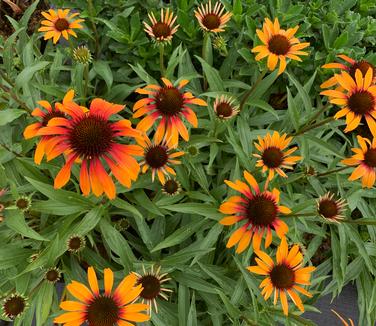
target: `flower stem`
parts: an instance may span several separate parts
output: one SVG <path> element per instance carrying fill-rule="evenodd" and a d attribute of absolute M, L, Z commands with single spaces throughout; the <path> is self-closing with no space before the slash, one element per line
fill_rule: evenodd
<path fill-rule="evenodd" d="M 247 100 L 251 94 L 252 94 L 263 79 L 267 72 L 266 68 L 259 76 L 255 83 L 244 95 L 240 103 L 239 110 L 241 111 L 243 108 Z"/>
<path fill-rule="evenodd" d="M 283 218 L 298 217 L 306 217 L 315 216 L 319 214 L 316 212 L 310 212 L 308 213 L 304 213 L 288 214 L 283 216 L 279 216 Z"/>
<path fill-rule="evenodd" d="M 202 58 L 210 65 L 212 65 L 212 53 L 211 38 L 210 33 L 204 33 L 204 36 L 202 48 Z M 203 87 L 204 91 L 206 91 L 208 87 L 208 83 L 204 73 L 203 71 L 204 80 L 204 84 Z"/>
<path fill-rule="evenodd" d="M 159 46 L 160 58 L 160 72 L 163 77 L 165 76 L 165 72 L 164 59 L 164 45 L 162 42 Z"/>
<path fill-rule="evenodd" d="M 95 36 L 95 57 L 98 59 L 100 55 L 99 37 L 97 29 L 93 18 L 95 15 L 93 2 L 92 0 L 88 0 L 88 8 L 90 15 L 90 19 Z"/>
<path fill-rule="evenodd" d="M 314 116 L 310 119 L 309 120 L 306 124 L 306 126 L 308 126 L 312 123 L 323 113 L 330 107 L 331 103 L 329 102 L 328 102 L 319 110 L 318 111 Z"/>
<path fill-rule="evenodd" d="M 308 131 L 312 130 L 325 124 L 334 120 L 334 117 L 329 117 L 321 121 L 311 125 L 305 127 L 290 136 L 298 136 L 303 134 Z"/>
<path fill-rule="evenodd" d="M 347 166 L 344 166 L 346 167 L 341 167 L 336 169 L 330 170 L 326 172 L 317 174 L 314 176 L 318 177 L 321 177 L 329 175 L 333 173 L 336 173 L 344 170 L 351 167 Z"/>
<path fill-rule="evenodd" d="M 87 97 L 88 92 L 89 76 L 89 64 L 85 64 L 84 69 L 85 86 L 84 87 L 84 99 L 88 98 Z"/>

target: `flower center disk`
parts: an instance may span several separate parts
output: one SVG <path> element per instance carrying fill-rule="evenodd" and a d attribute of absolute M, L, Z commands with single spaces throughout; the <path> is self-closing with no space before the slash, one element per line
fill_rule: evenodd
<path fill-rule="evenodd" d="M 268 45 L 269 51 L 277 55 L 286 55 L 289 51 L 291 46 L 289 41 L 285 36 L 281 35 L 276 35 L 272 36 L 268 43 Z"/>
<path fill-rule="evenodd" d="M 281 289 L 287 289 L 291 288 L 294 284 L 295 276 L 293 270 L 287 266 L 283 264 L 279 265 L 277 265 L 273 267 L 272 271 L 270 272 L 270 276 L 272 283 L 276 288 Z"/>
<path fill-rule="evenodd" d="M 95 116 L 87 116 L 75 123 L 70 135 L 70 142 L 73 149 L 82 157 L 91 159 L 91 158 L 100 156 L 108 151 L 111 145 L 114 133 L 109 123 L 105 120 L 99 117 Z"/>
<path fill-rule="evenodd" d="M 57 30 L 61 32 L 62 31 L 69 29 L 70 24 L 69 23 L 66 19 L 62 18 L 59 18 L 55 23 L 55 27 Z"/>
<path fill-rule="evenodd" d="M 166 23 L 158 22 L 152 28 L 154 34 L 156 38 L 161 38 L 159 37 L 165 38 L 171 35 L 171 30 L 169 26 Z"/>
<path fill-rule="evenodd" d="M 88 322 L 89 326 L 112 326 L 116 324 L 119 319 L 119 310 L 120 310 L 118 306 L 115 302 L 112 297 L 102 296 L 98 296 L 90 303 L 87 309 L 86 315 L 86 319 Z"/>
<path fill-rule="evenodd" d="M 362 60 L 357 62 L 349 68 L 349 73 L 354 80 L 355 78 L 355 73 L 358 68 L 362 73 L 363 76 L 365 76 L 369 68 L 372 68 L 373 72 L 373 75 L 375 75 L 375 67 L 371 64 L 368 62 L 364 60 Z"/>
<path fill-rule="evenodd" d="M 178 189 L 178 185 L 176 181 L 172 180 L 168 180 L 168 182 L 167 180 L 164 186 L 164 189 L 167 193 L 172 194 L 174 194 Z"/>
<path fill-rule="evenodd" d="M 178 114 L 181 110 L 183 106 L 184 102 L 182 95 L 178 89 L 174 87 L 163 87 L 159 92 L 156 97 L 156 108 L 163 114 L 169 116 L 173 116 Z"/>
<path fill-rule="evenodd" d="M 160 282 L 158 278 L 152 275 L 145 275 L 136 283 L 141 284 L 142 284 L 143 288 L 142 293 L 141 291 L 140 297 L 141 297 L 148 300 L 154 299 L 159 295 L 160 291 Z"/>
<path fill-rule="evenodd" d="M 376 149 L 372 148 L 371 148 L 367 150 L 367 151 L 364 155 L 364 161 L 367 166 L 374 168 L 376 167 Z"/>
<path fill-rule="evenodd" d="M 4 311 L 7 316 L 11 318 L 15 317 L 21 314 L 24 310 L 26 306 L 25 301 L 22 297 L 16 296 L 15 296 L 8 299 L 6 300 L 4 306 Z"/>
<path fill-rule="evenodd" d="M 51 270 L 46 273 L 46 279 L 51 282 L 55 282 L 59 279 L 59 275 L 58 271 L 54 270 Z"/>
<path fill-rule="evenodd" d="M 79 249 L 81 246 L 81 239 L 77 237 L 75 237 L 69 240 L 69 248 L 75 250 Z"/>
<path fill-rule="evenodd" d="M 363 115 L 369 112 L 373 109 L 375 104 L 374 99 L 374 98 L 371 93 L 367 91 L 362 90 L 354 93 L 348 98 L 348 106 L 350 110 L 356 114 Z"/>
<path fill-rule="evenodd" d="M 278 167 L 282 164 L 283 160 L 283 154 L 281 150 L 277 148 L 273 147 L 272 147 L 265 149 L 262 155 L 262 159 L 265 165 L 270 168 L 276 168 Z"/>
<path fill-rule="evenodd" d="M 219 27 L 221 23 L 221 21 L 217 14 L 208 14 L 203 18 L 202 23 L 207 29 L 212 30 L 213 30 Z"/>
<path fill-rule="evenodd" d="M 227 103 L 223 102 L 219 104 L 216 109 L 217 111 L 217 115 L 221 117 L 227 117 L 231 116 L 232 112 L 233 112 L 232 107 Z"/>
<path fill-rule="evenodd" d="M 271 199 L 267 198 L 264 194 L 259 194 L 261 195 L 257 195 L 252 199 L 250 199 L 248 204 L 247 211 L 247 216 L 251 223 L 256 226 L 264 227 L 269 226 L 274 221 L 277 216 L 278 210 L 275 202 Z"/>
<path fill-rule="evenodd" d="M 167 151 L 165 147 L 160 145 L 156 145 L 148 149 L 145 155 L 145 160 L 150 167 L 153 168 L 157 169 L 162 167 L 166 164 L 168 160 L 168 156 Z"/>
<path fill-rule="evenodd" d="M 319 204 L 319 214 L 325 217 L 326 218 L 331 218 L 335 217 L 338 213 L 338 208 L 336 203 L 332 200 L 322 200 Z"/>

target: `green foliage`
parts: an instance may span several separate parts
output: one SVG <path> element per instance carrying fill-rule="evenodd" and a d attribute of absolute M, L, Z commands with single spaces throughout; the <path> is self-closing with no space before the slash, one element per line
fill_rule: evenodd
<path fill-rule="evenodd" d="M 171 43 L 164 47 L 165 75 L 174 82 L 190 79 L 186 90 L 208 102 L 208 107 L 195 107 L 200 126 L 190 129 L 190 141 L 178 143 L 181 150 L 194 146 L 199 150 L 196 156 L 186 153 L 176 171 L 184 192 L 172 197 L 165 196 L 158 181 L 152 182 L 149 174 L 140 176 L 130 190 L 117 185 L 118 197 L 113 200 L 81 195 L 78 183 L 79 169 L 74 167 L 70 183 L 63 189 L 54 189 L 53 180 L 64 162 L 61 158 L 36 165 L 32 159 L 37 139 L 24 140 L 23 129 L 36 120 L 30 114 L 40 100 L 60 103 L 67 90 L 74 88 L 80 105 L 88 105 L 96 96 L 127 106 L 120 116 L 137 123 L 132 117 L 132 106 L 140 97 L 134 91 L 150 83 L 158 84 L 161 78 L 159 48 L 150 41 L 143 30 L 143 21 L 148 21 L 147 13 L 151 11 L 159 15 L 160 7 L 168 7 L 164 1 L 112 1 L 108 0 L 88 1 L 53 0 L 46 2 L 58 8 L 75 8 L 85 20 L 85 28 L 67 42 L 63 40 L 57 45 L 42 40 L 41 32 L 28 32 L 38 1 L 29 7 L 18 20 L 8 17 L 15 32 L 0 39 L 0 187 L 9 189 L 0 199 L 5 208 L 0 225 L 0 298 L 16 291 L 29 296 L 29 308 L 14 324 L 29 326 L 35 314 L 36 326 L 51 325 L 59 310 L 59 298 L 55 287 L 42 278 L 45 267 L 57 266 L 62 269 L 65 284 L 73 279 L 85 282 L 87 265 L 93 265 L 99 270 L 109 267 L 116 271 L 117 282 L 127 273 L 141 270 L 143 265 L 157 264 L 170 275 L 169 287 L 173 292 L 169 301 L 158 300 L 159 310 L 146 325 L 178 325 L 183 326 L 216 325 L 313 325 L 290 303 L 290 316 L 285 317 L 280 307 L 265 301 L 259 291 L 260 278 L 248 272 L 245 267 L 254 264 L 252 247 L 240 255 L 225 246 L 233 228 L 224 227 L 217 222 L 224 216 L 217 209 L 231 191 L 223 181 L 241 179 L 243 170 L 249 170 L 259 181 L 264 178 L 256 165 L 254 141 L 271 130 L 295 134 L 294 143 L 303 159 L 286 178 L 274 178 L 271 185 L 281 190 L 281 201 L 300 217 L 285 218 L 289 228 L 288 239 L 305 247 L 305 259 L 316 264 L 311 291 L 315 296 L 304 301 L 306 310 L 315 311 L 314 302 L 324 295 L 338 296 L 346 284 L 355 283 L 358 289 L 360 317 L 358 325 L 373 325 L 376 320 L 376 286 L 374 281 L 376 264 L 376 189 L 363 189 L 359 182 L 348 182 L 348 170 L 322 176 L 316 175 L 337 168 L 341 159 L 348 157 L 356 139 L 355 133 L 344 134 L 344 120 L 329 121 L 318 128 L 305 129 L 312 123 L 331 117 L 336 111 L 331 107 L 324 110 L 319 85 L 331 76 L 332 71 L 321 69 L 322 64 L 334 61 L 337 54 L 344 53 L 359 60 L 363 58 L 375 64 L 376 24 L 376 6 L 373 0 L 314 0 L 310 1 L 274 0 L 262 1 L 246 0 L 222 1 L 233 16 L 223 35 L 227 45 L 225 53 L 212 46 L 213 37 L 202 33 L 192 11 L 200 1 L 188 0 L 171 1 L 171 7 L 178 16 L 177 22 L 180 26 Z M 299 25 L 298 37 L 311 43 L 310 54 L 300 63 L 290 61 L 286 72 L 279 77 L 276 70 L 258 81 L 266 61 L 256 62 L 250 48 L 259 43 L 255 30 L 261 26 L 264 17 L 278 17 L 283 28 Z M 306 218 L 304 214 L 316 211 L 315 200 L 329 191 L 347 200 L 346 219 L 359 223 L 330 225 L 315 215 Z M 213 108 L 214 99 L 223 94 L 232 95 L 239 103 L 247 92 L 251 92 L 238 116 L 225 122 L 216 118 Z M 73 62 L 70 46 L 86 44 L 95 59 L 87 66 Z M 87 246 L 79 255 L 68 252 L 66 244 L 70 235 L 86 236 Z M 21 194 L 33 197 L 30 210 L 24 212 L 15 207 L 15 201 Z M 282 109 L 276 109 L 271 99 L 276 94 L 282 94 Z M 118 229 L 119 218 L 127 221 L 128 229 Z M 273 237 L 272 249 L 279 245 L 279 238 Z M 324 244 L 329 246 L 326 253 L 320 252 Z"/>

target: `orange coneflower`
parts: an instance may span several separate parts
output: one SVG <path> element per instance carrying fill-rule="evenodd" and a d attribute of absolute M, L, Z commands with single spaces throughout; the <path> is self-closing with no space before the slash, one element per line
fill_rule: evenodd
<path fill-rule="evenodd" d="M 286 68 L 287 63 L 286 59 L 288 58 L 299 61 L 302 61 L 299 55 L 308 55 L 308 53 L 301 50 L 309 46 L 311 43 L 300 43 L 299 39 L 294 36 L 297 31 L 299 26 L 285 30 L 281 28 L 277 17 L 274 21 L 274 23 L 266 17 L 263 26 L 263 30 L 256 30 L 258 36 L 264 45 L 260 45 L 253 48 L 251 52 L 258 53 L 255 58 L 257 62 L 265 57 L 268 57 L 267 64 L 269 70 L 273 70 L 276 68 L 278 61 L 280 61 L 278 74 L 283 73 Z"/>
<path fill-rule="evenodd" d="M 226 25 L 232 16 L 231 12 L 224 13 L 225 8 L 223 4 L 219 1 L 216 2 L 213 8 L 212 7 L 211 0 L 205 4 L 201 4 L 195 11 L 195 15 L 201 27 L 204 31 L 218 33 L 223 32 Z"/>
<path fill-rule="evenodd" d="M 304 306 L 297 292 L 299 292 L 309 297 L 313 295 L 299 285 L 310 285 L 310 275 L 316 268 L 312 266 L 302 268 L 303 255 L 300 251 L 300 247 L 296 244 L 289 250 L 286 238 L 283 237 L 276 253 L 276 264 L 269 255 L 262 251 L 257 251 L 255 252 L 258 258 L 256 258 L 257 266 L 249 266 L 247 269 L 251 272 L 261 275 L 268 276 L 260 283 L 260 288 L 264 288 L 261 293 L 266 301 L 271 296 L 274 290 L 274 305 L 276 305 L 279 295 L 284 314 L 288 316 L 288 308 L 287 293 L 300 311 L 304 312 Z"/>
<path fill-rule="evenodd" d="M 355 73 L 355 80 L 348 73 L 344 71 L 340 74 L 335 74 L 336 79 L 341 87 L 336 90 L 326 90 L 321 92 L 320 94 L 329 96 L 329 102 L 343 107 L 336 114 L 333 118 L 337 119 L 346 116 L 346 122 L 347 126 L 344 131 L 347 132 L 351 131 L 358 127 L 358 126 L 363 116 L 364 117 L 372 134 L 376 136 L 376 86 L 372 84 L 373 72 L 370 67 L 364 77 L 364 79 L 361 70 L 357 69 Z"/>
<path fill-rule="evenodd" d="M 350 182 L 351 181 L 362 178 L 362 186 L 365 187 L 370 188 L 374 185 L 376 176 L 376 137 L 374 137 L 372 142 L 368 139 L 362 137 L 358 135 L 357 137 L 360 147 L 361 148 L 353 148 L 352 150 L 355 154 L 350 158 L 345 159 L 340 162 L 350 166 L 357 166 L 349 178 Z M 368 149 L 367 143 L 370 145 Z"/>
<path fill-rule="evenodd" d="M 181 164 L 181 161 L 174 159 L 185 154 L 182 150 L 174 153 L 170 153 L 174 148 L 173 144 L 168 140 L 164 139 L 160 142 L 154 140 L 152 143 L 147 135 L 145 135 L 144 138 L 140 138 L 136 141 L 143 147 L 143 159 L 140 164 L 142 168 L 142 173 L 144 173 L 150 168 L 152 171 L 152 180 L 154 181 L 155 174 L 157 174 L 159 179 L 162 184 L 165 182 L 165 175 L 171 174 L 174 175 L 176 174 L 173 168 L 170 167 L 170 164 Z"/>
<path fill-rule="evenodd" d="M 174 14 L 167 9 L 164 15 L 164 8 L 161 9 L 160 22 L 156 19 L 153 13 L 149 13 L 148 16 L 151 22 L 151 26 L 144 22 L 143 23 L 145 27 L 144 30 L 151 38 L 157 42 L 171 42 L 172 38 L 174 33 L 175 34 L 178 29 L 179 25 L 173 26 L 177 18 L 177 16 L 174 17 Z"/>
<path fill-rule="evenodd" d="M 239 113 L 239 106 L 235 104 L 235 100 L 234 99 L 224 95 L 219 96 L 221 97 L 217 97 L 214 103 L 214 110 L 218 118 L 222 120 L 227 120 L 231 118 Z"/>
<path fill-rule="evenodd" d="M 86 322 L 88 325 L 97 326 L 130 326 L 134 324 L 130 322 L 143 322 L 151 319 L 148 315 L 140 312 L 148 309 L 148 305 L 134 302 L 139 296 L 143 289 L 141 285 L 136 285 L 137 280 L 137 276 L 132 273 L 125 277 L 113 292 L 114 273 L 108 268 L 104 269 L 104 293 L 100 293 L 97 277 L 93 267 L 88 267 L 88 281 L 90 288 L 81 283 L 74 281 L 67 285 L 67 289 L 78 301 L 63 301 L 60 305 L 62 310 L 70 311 L 59 316 L 54 319 L 54 323 L 61 323 L 66 326 L 71 325 L 80 325 Z"/>
<path fill-rule="evenodd" d="M 188 131 L 181 118 L 185 117 L 192 126 L 197 127 L 198 123 L 196 115 L 192 109 L 187 104 L 194 104 L 202 106 L 208 106 L 204 100 L 196 98 L 189 92 L 183 93 L 182 88 L 190 82 L 187 80 L 182 80 L 176 88 L 167 78 L 161 78 L 165 86 L 154 85 L 152 84 L 136 90 L 136 93 L 150 95 L 150 97 L 142 99 L 136 102 L 133 108 L 135 112 L 133 117 L 136 118 L 146 115 L 137 125 L 137 129 L 147 132 L 159 117 L 161 119 L 156 130 L 155 139 L 159 144 L 165 135 L 168 140 L 171 136 L 171 141 L 174 145 L 178 144 L 179 133 L 185 141 L 189 141 L 189 136 Z"/>
<path fill-rule="evenodd" d="M 329 192 L 324 195 L 325 196 L 320 196 L 320 197 L 317 201 L 317 211 L 321 217 L 328 221 L 333 222 L 339 223 L 344 217 L 343 212 L 346 205 L 346 201 L 343 199 L 334 199 L 334 194 L 333 194 Z"/>
<path fill-rule="evenodd" d="M 284 206 L 278 205 L 279 202 L 280 192 L 275 188 L 270 192 L 266 190 L 261 191 L 257 182 L 253 176 L 244 170 L 244 177 L 253 190 L 254 194 L 247 184 L 236 179 L 235 183 L 228 180 L 224 180 L 228 186 L 243 194 L 246 198 L 239 196 L 232 196 L 220 206 L 220 212 L 231 215 L 224 218 L 219 222 L 223 225 L 232 225 L 240 221 L 245 221 L 244 225 L 236 230 L 230 237 L 226 246 L 229 248 L 238 244 L 236 252 L 240 253 L 247 248 L 251 240 L 253 233 L 253 249 L 259 249 L 262 238 L 266 229 L 265 249 L 272 243 L 272 229 L 274 229 L 280 238 L 284 237 L 288 230 L 288 226 L 279 217 L 279 213 L 288 214 L 292 211 Z"/>
<path fill-rule="evenodd" d="M 297 150 L 296 146 L 284 152 L 283 151 L 290 143 L 293 137 L 287 137 L 287 133 L 280 136 L 280 134 L 275 130 L 272 136 L 269 132 L 264 138 L 258 137 L 258 144 L 256 141 L 254 144 L 257 149 L 262 153 L 260 154 L 252 154 L 259 159 L 256 164 L 257 167 L 262 167 L 262 172 L 265 173 L 268 169 L 269 171 L 268 179 L 271 180 L 276 172 L 283 177 L 287 177 L 284 171 L 283 173 L 282 168 L 292 169 L 292 165 L 297 164 L 295 163 L 303 158 L 300 156 L 288 156 Z"/>
<path fill-rule="evenodd" d="M 89 194 L 91 189 L 95 196 L 99 196 L 104 193 L 111 199 L 115 198 L 116 192 L 113 180 L 107 173 L 103 163 L 106 162 L 115 178 L 122 184 L 129 188 L 132 180 L 137 180 L 140 166 L 133 156 L 142 155 L 142 148 L 137 145 L 124 145 L 119 142 L 118 137 L 123 136 L 136 138 L 141 137 L 141 133 L 131 127 L 131 121 L 124 119 L 114 122 L 109 121 L 109 117 L 124 109 L 122 105 L 113 104 L 98 98 L 92 101 L 89 112 L 72 101 L 58 107 L 67 117 L 54 118 L 50 120 L 47 126 L 40 129 L 37 134 L 43 136 L 53 136 L 45 145 L 45 150 L 48 161 L 66 152 L 66 163 L 57 175 L 54 184 L 55 188 L 61 188 L 69 181 L 72 167 L 76 161 L 81 163 L 80 178 L 80 187 L 85 197 Z"/>
<path fill-rule="evenodd" d="M 172 292 L 172 290 L 164 287 L 164 283 L 170 280 L 167 273 L 160 274 L 161 266 L 158 267 L 156 271 L 154 271 L 154 266 L 151 266 L 151 271 L 147 273 L 143 265 L 143 275 L 133 272 L 137 276 L 137 280 L 136 284 L 139 285 L 139 284 L 144 288 L 140 294 L 140 299 L 142 299 L 142 303 L 146 302 L 149 307 L 149 313 L 151 314 L 153 305 L 156 313 L 158 313 L 157 298 L 162 298 L 168 300 L 166 292 Z"/>
<path fill-rule="evenodd" d="M 53 43 L 56 44 L 62 35 L 67 41 L 69 38 L 69 34 L 77 38 L 77 36 L 73 29 L 81 29 L 84 27 L 78 23 L 85 21 L 82 19 L 78 19 L 74 20 L 72 19 L 80 14 L 76 13 L 70 14 L 70 9 L 60 9 L 56 10 L 50 9 L 47 11 L 41 13 L 48 20 L 42 20 L 41 24 L 44 25 L 37 30 L 44 33 L 44 39 L 47 40 L 53 37 Z"/>
<path fill-rule="evenodd" d="M 44 110 L 39 108 L 35 108 L 32 113 L 32 116 L 40 118 L 41 120 L 26 127 L 23 134 L 25 139 L 29 139 L 37 136 L 39 130 L 43 127 L 47 126 L 48 122 L 53 118 L 59 117 L 64 119 L 65 113 L 59 109 L 59 104 L 55 103 L 54 109 L 49 102 L 45 101 L 39 101 L 37 102 Z M 53 136 L 42 136 L 36 148 L 34 158 L 35 163 L 39 165 L 41 162 L 45 154 L 45 146 L 51 138 Z M 63 100 L 63 105 L 73 101 L 74 95 L 74 90 L 68 91 Z"/>
<path fill-rule="evenodd" d="M 337 55 L 337 56 L 345 61 L 351 65 L 347 65 L 342 63 L 337 62 L 324 64 L 321 68 L 330 69 L 337 68 L 348 72 L 353 79 L 355 79 L 355 73 L 358 68 L 361 71 L 364 78 L 369 68 L 372 68 L 374 78 L 376 78 L 376 68 L 369 61 L 363 60 L 357 61 L 343 54 Z M 337 80 L 335 76 L 334 76 L 329 79 L 320 85 L 321 88 L 329 88 L 337 84 Z"/>

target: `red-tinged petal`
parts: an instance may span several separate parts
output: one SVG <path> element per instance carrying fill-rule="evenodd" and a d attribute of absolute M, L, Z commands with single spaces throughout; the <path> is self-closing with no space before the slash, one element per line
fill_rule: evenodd
<path fill-rule="evenodd" d="M 34 158 L 34 162 L 38 165 L 40 165 L 41 162 L 45 153 L 45 148 L 47 141 L 48 143 L 48 138 L 45 136 L 44 136 L 37 145 L 35 152 Z"/>
<path fill-rule="evenodd" d="M 87 161 L 85 160 L 83 160 L 81 165 L 80 174 L 80 188 L 84 196 L 88 196 L 90 192 L 90 182 L 88 170 L 87 165 Z"/>
<path fill-rule="evenodd" d="M 37 136 L 39 130 L 42 126 L 42 123 L 38 122 L 33 124 L 32 124 L 26 127 L 23 133 L 23 135 L 25 139 L 29 139 L 34 137 Z"/>
<path fill-rule="evenodd" d="M 240 240 L 246 231 L 247 227 L 246 225 L 242 227 L 233 232 L 228 241 L 226 245 L 227 248 L 230 248 L 237 244 Z"/>
<path fill-rule="evenodd" d="M 55 178 L 54 183 L 54 188 L 57 189 L 61 188 L 62 187 L 69 181 L 71 173 L 71 169 L 74 162 L 77 157 L 77 155 L 72 155 L 67 161 L 63 167 L 59 172 Z"/>
<path fill-rule="evenodd" d="M 185 107 L 183 113 L 183 114 L 187 120 L 193 127 L 197 128 L 198 126 L 198 122 L 197 117 L 193 110 L 191 108 Z"/>

